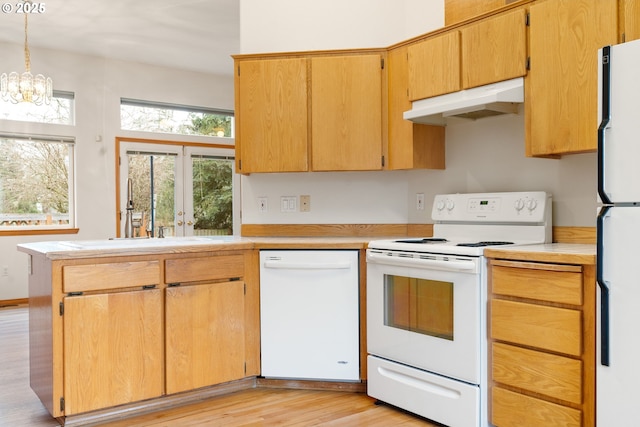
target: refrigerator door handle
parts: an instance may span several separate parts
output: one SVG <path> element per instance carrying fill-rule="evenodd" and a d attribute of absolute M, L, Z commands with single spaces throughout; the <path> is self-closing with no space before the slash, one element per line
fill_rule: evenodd
<path fill-rule="evenodd" d="M 598 194 L 604 204 L 612 204 L 609 196 L 605 190 L 605 133 L 610 124 L 611 118 L 611 93 L 610 89 L 611 85 L 611 46 L 606 46 L 602 48 L 601 61 L 601 121 L 598 130 Z"/>
<path fill-rule="evenodd" d="M 610 341 L 609 330 L 609 287 L 604 278 L 603 264 L 604 264 L 603 242 L 604 232 L 604 221 L 611 206 L 604 206 L 598 215 L 597 220 L 597 243 L 596 266 L 596 278 L 600 291 L 600 350 L 601 354 L 600 361 L 601 365 L 610 366 L 610 350 L 609 345 Z"/>

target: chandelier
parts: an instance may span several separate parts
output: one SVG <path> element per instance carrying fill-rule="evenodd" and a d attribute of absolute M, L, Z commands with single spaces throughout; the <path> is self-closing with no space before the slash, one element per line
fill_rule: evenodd
<path fill-rule="evenodd" d="M 30 54 L 29 50 L 27 33 L 28 25 L 27 19 L 28 13 L 24 13 L 25 25 L 25 39 L 24 43 L 25 63 L 25 72 L 21 74 L 15 71 L 8 74 L 3 72 L 0 78 L 0 94 L 3 100 L 14 103 L 25 102 L 33 103 L 37 105 L 50 104 L 52 96 L 52 79 L 41 74 L 38 74 L 34 77 L 31 73 Z"/>

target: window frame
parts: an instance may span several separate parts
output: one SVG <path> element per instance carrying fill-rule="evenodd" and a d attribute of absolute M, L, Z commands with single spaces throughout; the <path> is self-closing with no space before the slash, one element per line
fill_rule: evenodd
<path fill-rule="evenodd" d="M 2 116 L 1 109 L 0 110 L 0 120 L 12 121 L 22 123 L 36 123 L 55 126 L 75 126 L 76 114 L 75 92 L 63 91 L 59 91 L 53 90 L 53 99 L 62 99 L 70 101 L 68 122 L 53 122 L 44 120 L 35 120 L 24 118 L 11 118 Z M 0 98 L 0 104 L 9 106 L 14 105 L 11 101 L 4 101 Z M 49 106 L 37 106 L 34 108 L 46 108 Z"/>
<path fill-rule="evenodd" d="M 227 140 L 235 140 L 236 133 L 235 124 L 235 114 L 233 110 L 218 109 L 177 104 L 142 100 L 127 98 L 121 98 L 119 108 L 119 122 L 121 130 L 127 132 L 139 132 L 147 134 L 164 135 L 171 135 L 181 137 L 190 137 L 211 139 L 211 138 Z M 175 132 L 168 132 L 153 130 L 129 129 L 123 127 L 122 120 L 122 106 L 129 106 L 156 109 L 159 110 L 171 110 L 179 112 L 194 113 L 199 113 L 212 115 L 227 116 L 231 118 L 230 136 L 205 135 L 199 134 L 190 134 Z"/>
<path fill-rule="evenodd" d="M 77 196 L 75 174 L 76 138 L 72 136 L 62 136 L 0 132 L 0 138 L 4 138 L 27 141 L 31 141 L 55 143 L 62 143 L 70 146 L 69 154 L 68 177 L 68 187 L 69 224 L 60 226 L 50 225 L 28 226 L 21 226 L 6 228 L 0 227 L 0 236 L 18 236 L 41 235 L 76 234 L 80 231 L 77 226 L 76 197 Z"/>

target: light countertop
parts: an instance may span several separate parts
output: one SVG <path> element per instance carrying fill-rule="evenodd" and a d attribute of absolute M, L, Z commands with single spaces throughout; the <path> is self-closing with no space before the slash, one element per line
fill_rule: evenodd
<path fill-rule="evenodd" d="M 362 249 L 367 247 L 367 243 L 375 238 L 369 237 L 250 237 L 228 236 L 193 236 L 189 237 L 173 237 L 161 239 L 138 238 L 130 239 L 117 239 L 58 241 L 27 243 L 18 245 L 18 251 L 34 254 L 44 255 L 50 259 L 94 258 L 108 256 L 122 256 L 145 255 L 167 253 L 182 253 L 212 251 L 258 249 Z"/>
<path fill-rule="evenodd" d="M 251 237 L 229 236 L 193 236 L 189 237 L 173 237 L 161 239 L 116 239 L 38 242 L 18 245 L 18 250 L 23 252 L 43 255 L 51 259 L 91 258 L 107 256 L 126 256 L 168 253 L 182 253 L 212 251 L 258 249 L 365 249 L 369 241 L 381 239 L 377 236 L 331 237 Z M 527 261 L 595 264 L 596 245 L 563 243 L 546 244 L 493 248 L 485 249 L 485 256 L 491 258 L 514 259 Z"/>
<path fill-rule="evenodd" d="M 526 261 L 551 262 L 593 265 L 596 261 L 596 246 L 589 244 L 557 243 L 550 243 L 546 244 L 526 245 L 520 246 L 485 249 L 485 257 L 492 258 L 509 259 Z"/>

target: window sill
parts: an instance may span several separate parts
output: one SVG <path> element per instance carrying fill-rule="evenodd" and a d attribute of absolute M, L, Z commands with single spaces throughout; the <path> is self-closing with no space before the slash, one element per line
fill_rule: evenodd
<path fill-rule="evenodd" d="M 77 228 L 63 228 L 59 229 L 18 229 L 4 230 L 0 230 L 0 236 L 17 236 L 40 235 L 46 235 L 69 234 L 77 234 L 80 230 Z"/>

